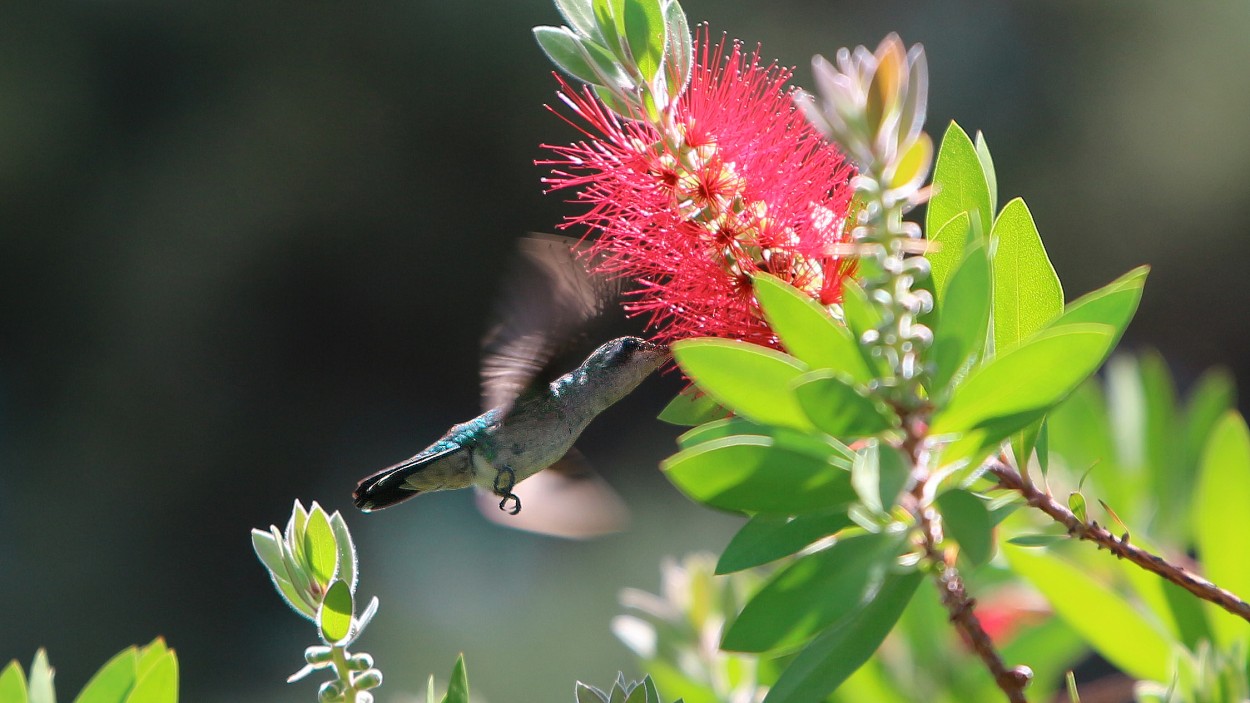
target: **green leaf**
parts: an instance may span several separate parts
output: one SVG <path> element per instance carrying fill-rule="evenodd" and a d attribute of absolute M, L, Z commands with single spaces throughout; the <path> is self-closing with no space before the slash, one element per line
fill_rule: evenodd
<path fill-rule="evenodd" d="M 852 482 L 861 503 L 872 512 L 879 514 L 888 513 L 896 504 L 898 496 L 908 481 L 912 469 L 911 462 L 895 447 L 870 439 L 856 454 L 856 458 L 852 468 Z"/>
<path fill-rule="evenodd" d="M 594 13 L 591 0 L 555 0 L 555 4 L 560 14 L 570 26 L 582 35 L 596 38 L 600 36 L 595 22 Z"/>
<path fill-rule="evenodd" d="M 615 81 L 608 81 L 595 67 L 581 38 L 568 28 L 562 27 L 539 26 L 532 30 L 536 41 L 552 63 L 563 72 L 576 79 L 592 85 L 615 85 Z"/>
<path fill-rule="evenodd" d="M 100 668 L 74 700 L 74 703 L 122 703 L 136 683 L 139 656 L 137 647 L 131 646 L 121 651 Z"/>
<path fill-rule="evenodd" d="M 982 132 L 978 130 L 975 136 L 975 147 L 979 161 L 986 178 L 988 189 L 991 214 L 997 210 L 998 188 L 997 189 L 996 174 L 991 155 Z"/>
<path fill-rule="evenodd" d="M 356 552 L 349 530 L 340 512 L 336 511 L 329 518 L 337 550 L 336 562 L 338 566 L 337 577 L 348 584 L 350 591 L 354 594 L 356 589 L 358 573 Z"/>
<path fill-rule="evenodd" d="M 844 508 L 790 517 L 764 514 L 753 516 L 735 535 L 723 551 L 718 561 L 715 573 L 721 575 L 759 566 L 796 553 L 815 542 L 850 526 L 852 522 Z"/>
<path fill-rule="evenodd" d="M 470 703 L 469 688 L 463 652 L 458 657 L 453 669 L 449 683 L 448 691 L 442 703 Z"/>
<path fill-rule="evenodd" d="M 626 38 L 631 55 L 645 82 L 651 83 L 661 69 L 666 47 L 666 33 L 664 13 L 660 0 L 626 0 L 621 15 L 623 33 Z"/>
<path fill-rule="evenodd" d="M 1169 681 L 1173 642 L 1148 623 L 1147 619 L 1125 602 L 1122 597 L 1091 576 L 1086 569 L 1074 565 L 1052 554 L 1008 546 L 1003 549 L 1013 570 L 1025 578 L 1045 596 L 1056 612 L 1100 654 L 1118 668 L 1136 678 L 1158 681 Z"/>
<path fill-rule="evenodd" d="M 270 532 L 252 529 L 252 541 L 255 553 L 262 564 L 271 574 L 271 576 L 289 580 L 287 569 L 282 555 L 284 545 L 283 541 Z"/>
<path fill-rule="evenodd" d="M 677 0 L 668 0 L 665 9 L 666 40 L 665 77 L 670 101 L 674 101 L 684 92 L 690 77 L 693 60 L 693 52 L 692 39 L 686 15 Z"/>
<path fill-rule="evenodd" d="M 1064 299 L 1059 279 L 1050 262 L 1030 212 L 1022 199 L 1016 198 L 1006 204 L 994 224 L 991 236 L 997 243 L 993 259 L 993 325 L 996 354 L 1002 354 L 1044 327 L 1063 312 Z"/>
<path fill-rule="evenodd" d="M 1212 582 L 1245 598 L 1250 597 L 1250 570 L 1246 569 L 1245 541 L 1250 532 L 1250 512 L 1246 507 L 1250 502 L 1250 431 L 1241 415 L 1232 410 L 1223 416 L 1210 437 L 1203 455 L 1197 483 L 1195 508 L 1193 512 L 1195 541 L 1204 573 Z M 1220 610 L 1211 620 L 1217 641 L 1223 648 L 1248 635 L 1247 623 Z"/>
<path fill-rule="evenodd" d="M 875 329 L 882 321 L 882 313 L 875 304 L 869 301 L 866 293 L 855 281 L 847 279 L 843 285 L 843 312 L 847 326 L 851 330 L 853 338 L 857 340 L 861 338 L 864 332 Z M 861 344 L 861 356 L 864 349 Z"/>
<path fill-rule="evenodd" d="M 805 430 L 813 426 L 789 388 L 809 368 L 795 358 L 774 350 L 740 341 L 714 338 L 680 340 L 672 345 L 673 355 L 683 372 L 715 400 L 738 414 L 760 423 L 786 426 Z"/>
<path fill-rule="evenodd" d="M 318 624 L 322 638 L 328 644 L 336 644 L 347 638 L 350 633 L 354 610 L 353 597 L 350 589 L 344 581 L 337 579 L 330 584 L 318 613 Z"/>
<path fill-rule="evenodd" d="M 960 212 L 935 230 L 927 230 L 931 246 L 924 256 L 930 262 L 931 278 L 934 289 L 934 296 L 939 308 L 943 305 L 950 282 L 955 271 L 965 259 L 964 254 L 970 239 L 975 243 L 980 243 L 981 238 L 973 233 L 970 217 L 967 212 Z"/>
<path fill-rule="evenodd" d="M 326 587 L 335 576 L 337 571 L 338 550 L 335 541 L 333 529 L 325 512 L 315 501 L 308 517 L 307 525 L 304 535 L 304 551 L 310 574 L 322 588 Z"/>
<path fill-rule="evenodd" d="M 695 386 L 691 385 L 682 391 L 669 402 L 659 415 L 658 419 L 667 423 L 680 426 L 695 426 L 723 418 L 729 413 L 708 395 L 698 390 Z"/>
<path fill-rule="evenodd" d="M 841 619 L 871 600 L 894 562 L 901 543 L 898 534 L 868 533 L 842 539 L 829 548 L 802 557 L 778 573 L 754 595 L 724 635 L 721 649 L 745 652 L 762 652 L 792 648 L 802 644 L 829 625 Z"/>
<path fill-rule="evenodd" d="M 936 503 L 941 513 L 946 534 L 959 544 L 961 556 L 973 567 L 981 566 L 989 561 L 993 554 L 993 527 L 990 514 L 984 501 L 968 491 L 961 489 L 953 489 L 945 492 L 937 498 Z"/>
<path fill-rule="evenodd" d="M 1069 510 L 1082 522 L 1086 522 L 1087 518 L 1087 509 L 1086 502 L 1083 495 L 1080 492 L 1074 491 L 1069 494 L 1068 505 Z"/>
<path fill-rule="evenodd" d="M 922 579 L 919 572 L 891 574 L 871 601 L 851 612 L 812 641 L 787 668 L 767 694 L 764 703 L 809 703 L 822 700 L 867 661 L 880 645 L 901 615 Z"/>
<path fill-rule="evenodd" d="M 849 469 L 855 453 L 836 439 L 820 433 L 809 433 L 785 427 L 762 425 L 737 417 L 732 417 L 704 424 L 678 436 L 678 444 L 681 449 L 691 448 L 712 440 L 731 436 L 749 435 L 771 438 L 777 446 L 824 459 L 841 468 Z"/>
<path fill-rule="evenodd" d="M 981 357 L 986 343 L 990 314 L 991 286 L 990 262 L 983 246 L 969 247 L 963 262 L 951 277 L 945 297 L 941 304 L 939 322 L 934 331 L 934 341 L 931 354 L 934 361 L 933 390 L 939 397 L 961 370 Z"/>
<path fill-rule="evenodd" d="M 1080 298 L 1068 305 L 1062 315 L 1051 323 L 1051 329 L 1064 325 L 1091 323 L 1105 324 L 1111 326 L 1115 332 L 1112 348 L 1117 343 L 1137 309 L 1149 270 L 1149 266 L 1140 266 L 1121 276 L 1111 283 Z"/>
<path fill-rule="evenodd" d="M 928 205 L 924 231 L 931 236 L 960 213 L 969 212 L 971 230 L 979 232 L 987 232 L 993 220 L 988 182 L 975 147 L 969 137 L 956 123 L 952 122 L 943 137 L 935 165 L 933 180 L 934 194 Z M 944 269 L 943 274 L 936 274 L 935 282 L 954 269 L 962 259 L 962 251 L 953 251 L 938 255 L 948 266 L 940 266 L 930 258 L 935 270 Z M 939 282 L 938 291 L 940 296 L 944 288 Z M 962 238 L 957 245 L 964 244 Z"/>
<path fill-rule="evenodd" d="M 833 369 L 845 373 L 856 382 L 867 383 L 875 377 L 865 363 L 858 343 L 846 326 L 835 320 L 823 306 L 813 299 L 772 275 L 760 273 L 755 276 L 754 283 L 756 297 L 770 326 L 789 353 L 813 369 Z"/>
<path fill-rule="evenodd" d="M 1106 325 L 1076 324 L 1047 330 L 976 370 L 956 390 L 948 406 L 937 413 L 931 429 L 932 436 L 993 427 L 993 432 L 986 441 L 1000 441 L 1038 419 L 1068 395 L 1083 381 L 1095 372 L 1107 355 L 1113 339 L 1113 330 Z"/>
<path fill-rule="evenodd" d="M 1014 537 L 1007 540 L 1007 543 L 1020 547 L 1046 547 L 1071 539 L 1065 534 L 1027 534 Z"/>
<path fill-rule="evenodd" d="M 137 677 L 141 678 L 157 664 L 165 655 L 169 651 L 163 639 L 157 636 L 151 643 L 139 649 L 136 670 Z"/>
<path fill-rule="evenodd" d="M 56 699 L 53 681 L 54 671 L 49 663 L 46 650 L 39 648 L 29 669 L 28 696 L 29 703 L 55 703 Z"/>
<path fill-rule="evenodd" d="M 866 396 L 846 380 L 838 376 L 837 372 L 825 369 L 810 372 L 801 376 L 793 382 L 793 392 L 803 410 L 812 423 L 823 432 L 841 439 L 873 436 L 898 426 L 899 419 L 884 403 Z"/>
<path fill-rule="evenodd" d="M 849 472 L 831 465 L 829 460 L 780 445 L 772 437 L 752 436 L 734 436 L 711 441 L 679 452 L 663 462 L 662 468 L 677 488 L 693 499 L 713 507 L 729 510 L 793 515 L 849 504 L 854 498 Z"/>
<path fill-rule="evenodd" d="M 15 658 L 0 673 L 0 702 L 7 703 L 26 703 L 28 696 L 26 679 L 22 668 Z"/>
<path fill-rule="evenodd" d="M 179 673 L 176 656 L 173 650 L 165 649 L 162 643 L 160 656 L 147 668 L 140 666 L 138 677 L 134 687 L 126 698 L 124 703 L 178 703 Z"/>
<path fill-rule="evenodd" d="M 1184 462 L 1186 466 L 1196 466 L 1199 461 L 1211 433 L 1227 410 L 1235 407 L 1236 395 L 1234 383 L 1229 373 L 1223 369 L 1213 369 L 1207 371 L 1195 382 L 1186 405 L 1185 416 L 1185 457 Z"/>

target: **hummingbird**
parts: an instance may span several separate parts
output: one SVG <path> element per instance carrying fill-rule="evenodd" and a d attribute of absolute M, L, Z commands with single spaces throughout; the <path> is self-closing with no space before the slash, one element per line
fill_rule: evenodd
<path fill-rule="evenodd" d="M 353 494 L 355 506 L 366 512 L 387 508 L 423 493 L 476 487 L 479 507 L 491 520 L 522 529 L 568 537 L 586 537 L 618 530 L 627 513 L 620 499 L 593 471 L 573 444 L 592 420 L 636 388 L 670 358 L 668 347 L 633 336 L 617 337 L 598 346 L 574 368 L 568 370 L 581 356 L 570 356 L 573 349 L 589 346 L 590 327 L 619 296 L 620 282 L 588 271 L 582 246 L 571 238 L 532 234 L 520 239 L 517 265 L 506 280 L 495 323 L 483 340 L 481 368 L 483 414 L 450 428 L 447 433 L 418 454 L 360 480 Z M 526 479 L 525 498 L 540 514 L 521 516 L 521 497 L 513 490 Z"/>

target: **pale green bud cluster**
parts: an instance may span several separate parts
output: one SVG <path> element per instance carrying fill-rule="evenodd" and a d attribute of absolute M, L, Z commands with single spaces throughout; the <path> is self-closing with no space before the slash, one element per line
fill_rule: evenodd
<path fill-rule="evenodd" d="M 858 280 L 881 315 L 880 323 L 860 339 L 873 355 L 885 361 L 893 376 L 879 380 L 878 387 L 894 405 L 909 409 L 923 403 L 924 351 L 932 344 L 933 332 L 918 319 L 933 309 L 932 293 L 912 286 L 930 275 L 927 258 L 909 255 L 922 252 L 919 226 L 903 220 L 903 214 L 929 197 L 923 185 L 933 161 L 933 141 L 922 131 L 927 105 L 928 73 L 923 47 L 916 45 L 907 51 L 898 35 L 890 34 L 873 53 L 861 45 L 854 50 L 840 49 L 833 64 L 818 55 L 812 64 L 820 95 L 799 95 L 798 102 L 811 122 L 840 145 L 856 163 L 861 173 L 855 178 L 856 198 L 861 207 L 852 235 L 860 263 Z"/>
<path fill-rule="evenodd" d="M 605 691 L 580 682 L 577 683 L 575 694 L 576 703 L 662 703 L 657 688 L 649 675 L 642 682 L 627 682 L 623 674 L 619 673 L 610 691 Z M 674 703 L 683 703 L 680 698 Z"/>
<path fill-rule="evenodd" d="M 534 28 L 534 35 L 543 50 L 560 70 L 573 78 L 591 85 L 596 94 L 607 106 L 623 117 L 658 122 L 669 107 L 684 90 L 690 76 L 692 61 L 692 41 L 686 16 L 677 0 L 556 0 L 555 4 L 568 25 L 559 27 L 542 26 Z"/>
<path fill-rule="evenodd" d="M 381 673 L 373 667 L 373 657 L 364 653 L 351 654 L 346 649 L 359 637 L 378 610 L 378 598 L 372 598 L 360 616 L 355 613 L 355 592 L 358 579 L 356 553 L 350 533 L 340 513 L 327 514 L 315 501 L 309 511 L 297 500 L 284 531 L 271 524 L 268 531 L 252 530 L 252 542 L 258 557 L 269 573 L 277 591 L 293 610 L 317 624 L 319 635 L 324 644 L 307 648 L 303 656 L 307 665 L 287 679 L 292 683 L 315 671 L 329 669 L 337 678 L 322 685 L 318 694 L 322 702 L 367 703 L 373 699 L 367 691 L 381 685 Z"/>

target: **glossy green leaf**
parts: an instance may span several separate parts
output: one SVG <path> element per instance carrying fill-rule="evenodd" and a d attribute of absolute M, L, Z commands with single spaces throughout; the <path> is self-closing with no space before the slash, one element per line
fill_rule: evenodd
<path fill-rule="evenodd" d="M 304 551 L 310 574 L 321 587 L 326 587 L 335 576 L 337 571 L 338 550 L 328 516 L 322 508 L 314 502 L 312 510 L 310 511 L 304 536 Z"/>
<path fill-rule="evenodd" d="M 723 551 L 716 566 L 716 574 L 726 574 L 762 565 L 796 553 L 815 542 L 848 527 L 852 524 L 845 508 L 793 516 L 760 514 L 753 517 L 737 532 Z"/>
<path fill-rule="evenodd" d="M 673 355 L 683 372 L 716 401 L 738 414 L 763 424 L 774 424 L 808 430 L 813 426 L 789 388 L 808 369 L 806 365 L 791 356 L 760 346 L 739 341 L 713 338 L 679 340 L 672 345 Z"/>
<path fill-rule="evenodd" d="M 322 638 L 328 644 L 335 644 L 347 638 L 350 633 L 352 619 L 354 612 L 353 596 L 349 587 L 344 581 L 336 579 L 330 585 L 323 599 L 322 605 L 318 613 L 318 624 Z"/>
<path fill-rule="evenodd" d="M 1038 419 L 1075 389 L 1079 384 L 1095 372 L 1107 355 L 1113 339 L 1113 330 L 1105 325 L 1069 325 L 1046 331 L 981 367 L 957 388 L 949 404 L 936 415 L 931 431 L 934 436 L 993 426 L 995 436 L 989 440 L 1000 441 Z"/>
<path fill-rule="evenodd" d="M 864 361 L 859 345 L 847 327 L 833 318 L 818 302 L 777 278 L 767 274 L 757 274 L 753 280 L 756 296 L 769 324 L 789 353 L 813 369 L 834 369 L 844 373 L 854 380 L 865 384 L 875 376 Z"/>
<path fill-rule="evenodd" d="M 922 579 L 920 572 L 890 574 L 871 601 L 854 610 L 814 639 L 790 664 L 767 694 L 764 703 L 810 703 L 823 700 L 870 658 L 896 623 Z"/>
<path fill-rule="evenodd" d="M 46 651 L 40 647 L 36 654 L 29 670 L 28 691 L 28 703 L 55 703 L 56 699 L 54 684 L 54 671 L 49 662 Z"/>
<path fill-rule="evenodd" d="M 852 484 L 861 503 L 869 510 L 878 514 L 888 513 L 896 504 L 899 494 L 907 483 L 912 471 L 911 463 L 896 447 L 873 440 L 869 440 L 864 447 L 858 450 L 852 469 Z"/>
<path fill-rule="evenodd" d="M 1011 443 L 1012 451 L 1017 463 L 1022 471 L 1028 471 L 1034 450 L 1037 445 L 1045 424 L 1044 419 L 1032 423 L 1011 437 Z M 1043 465 L 1042 476 L 1046 476 L 1046 469 Z M 1042 462 L 1042 455 L 1039 455 L 1039 462 Z"/>
<path fill-rule="evenodd" d="M 978 158 L 987 182 L 990 206 L 990 213 L 997 212 L 998 191 L 995 170 L 990 152 L 982 132 L 978 130 L 975 136 L 975 147 Z"/>
<path fill-rule="evenodd" d="M 133 646 L 122 650 L 97 671 L 75 699 L 73 703 L 122 703 L 135 685 L 138 672 L 139 649 Z"/>
<path fill-rule="evenodd" d="M 1183 544 L 1189 541 L 1190 506 L 1194 483 L 1193 479 L 1194 467 L 1185 463 L 1184 443 L 1177 441 L 1177 429 L 1184 425 L 1177 404 L 1176 389 L 1170 372 L 1158 352 L 1146 350 L 1138 357 L 1138 369 L 1144 402 L 1139 410 L 1143 413 L 1144 431 L 1137 439 L 1141 444 L 1146 476 L 1152 489 L 1158 517 L 1152 524 L 1152 533 L 1155 538 L 1170 543 Z"/>
<path fill-rule="evenodd" d="M 1082 522 L 1087 522 L 1087 506 L 1083 495 L 1080 492 L 1074 491 L 1069 494 L 1068 503 L 1068 509 Z"/>
<path fill-rule="evenodd" d="M 779 572 L 752 597 L 736 620 L 730 625 L 722 641 L 722 648 L 730 651 L 763 652 L 796 647 L 872 599 L 889 569 L 893 567 L 901 542 L 898 534 L 868 533 L 842 539 L 829 548 L 802 557 Z"/>
<path fill-rule="evenodd" d="M 460 653 L 454 666 L 450 679 L 447 693 L 443 700 L 443 703 L 470 703 L 469 691 L 469 687 L 464 659 L 464 655 Z"/>
<path fill-rule="evenodd" d="M 1091 576 L 1086 569 L 1074 565 L 1050 553 L 1005 546 L 1004 551 L 1014 571 L 1026 579 L 1044 595 L 1058 614 L 1105 658 L 1118 668 L 1134 677 L 1158 681 L 1168 681 L 1173 642 L 1155 628 L 1119 595 Z"/>
<path fill-rule="evenodd" d="M 941 513 L 946 535 L 952 538 L 959 544 L 960 554 L 971 566 L 976 567 L 987 563 L 993 554 L 993 527 L 990 514 L 984 501 L 968 491 L 961 489 L 951 489 L 940 495 L 935 502 Z"/>
<path fill-rule="evenodd" d="M 1112 347 L 1117 343 L 1137 309 L 1149 270 L 1149 266 L 1140 266 L 1121 276 L 1111 283 L 1080 298 L 1068 305 L 1060 316 L 1051 323 L 1050 327 L 1055 328 L 1062 325 L 1091 323 L 1104 324 L 1111 326 L 1115 332 Z"/>
<path fill-rule="evenodd" d="M 585 36 L 595 37 L 600 35 L 595 20 L 593 6 L 591 0 L 555 0 L 555 4 L 560 14 L 569 25 L 579 33 Z"/>
<path fill-rule="evenodd" d="M 178 703 L 179 673 L 176 656 L 173 650 L 165 649 L 162 644 L 161 655 L 146 668 L 142 666 L 134 687 L 126 698 L 124 703 Z"/>
<path fill-rule="evenodd" d="M 158 637 L 147 645 L 139 649 L 138 654 L 138 659 L 136 665 L 136 673 L 139 678 L 145 675 L 167 654 L 169 650 L 162 638 Z"/>
<path fill-rule="evenodd" d="M 952 276 L 940 309 L 940 321 L 935 330 L 931 357 L 934 362 L 933 391 L 941 398 L 942 392 L 962 370 L 982 356 L 987 338 L 990 315 L 991 287 L 990 261 L 983 246 L 970 246 L 964 260 Z"/>
<path fill-rule="evenodd" d="M 658 419 L 667 423 L 680 426 L 695 426 L 723 418 L 727 415 L 728 411 L 721 406 L 710 396 L 692 385 L 682 391 L 669 402 L 659 415 Z"/>
<path fill-rule="evenodd" d="M 828 370 L 817 370 L 805 374 L 796 379 L 792 387 L 794 395 L 809 419 L 820 430 L 834 437 L 844 439 L 873 436 L 898 426 L 899 421 L 896 415 L 882 402 L 869 398 L 836 372 Z"/>
<path fill-rule="evenodd" d="M 629 0 L 624 3 L 620 16 L 622 25 L 619 29 L 625 36 L 633 60 L 645 82 L 650 83 L 660 70 L 665 51 L 666 35 L 664 14 L 660 0 Z"/>
<path fill-rule="evenodd" d="M 0 702 L 7 703 L 26 703 L 28 696 L 28 690 L 25 675 L 20 664 L 14 658 L 0 673 Z"/>
<path fill-rule="evenodd" d="M 849 472 L 832 466 L 827 459 L 780 446 L 772 437 L 752 436 L 735 436 L 711 441 L 679 452 L 665 461 L 661 466 L 675 486 L 692 499 L 714 507 L 728 510 L 793 515 L 845 505 L 854 499 Z"/>
<path fill-rule="evenodd" d="M 970 226 L 974 231 L 988 232 L 993 219 L 988 182 L 975 147 L 969 137 L 956 123 L 952 122 L 943 137 L 935 165 L 933 180 L 934 193 L 928 205 L 924 230 L 930 238 L 960 213 L 967 212 L 970 217 Z M 943 278 L 962 261 L 962 246 L 965 241 L 961 238 L 956 243 L 960 250 L 956 251 L 934 252 L 937 258 L 929 257 L 935 272 L 935 281 Z M 939 283 L 939 298 L 944 288 Z"/>
<path fill-rule="evenodd" d="M 686 449 L 717 439 L 742 435 L 751 435 L 770 438 L 778 447 L 817 457 L 843 469 L 849 469 L 855 453 L 841 442 L 824 434 L 804 432 L 785 427 L 762 425 L 737 417 L 732 417 L 704 424 L 685 433 L 678 437 L 679 448 Z"/>
<path fill-rule="evenodd" d="M 968 212 L 960 212 L 939 227 L 935 232 L 927 229 L 930 243 L 929 249 L 925 254 L 925 258 L 929 261 L 935 297 L 939 308 L 944 304 L 947 291 L 954 273 L 964 260 L 969 240 L 979 240 L 973 234 L 970 216 Z"/>
<path fill-rule="evenodd" d="M 1196 488 L 1194 518 L 1194 532 L 1198 554 L 1207 578 L 1221 587 L 1238 594 L 1243 598 L 1250 597 L 1250 569 L 1246 568 L 1246 536 L 1250 534 L 1250 444 L 1250 430 L 1239 413 L 1231 411 L 1224 415 L 1209 438 L 1202 460 Z M 1220 610 L 1213 617 L 1212 624 L 1219 644 L 1226 647 L 1238 639 L 1245 639 L 1250 632 L 1247 623 Z"/>
<path fill-rule="evenodd" d="M 1002 354 L 1040 330 L 1062 313 L 1064 302 L 1062 287 L 1046 252 L 1030 212 L 1022 199 L 1016 198 L 1006 204 L 994 224 L 991 236 L 996 243 L 993 259 L 993 325 L 996 354 Z"/>

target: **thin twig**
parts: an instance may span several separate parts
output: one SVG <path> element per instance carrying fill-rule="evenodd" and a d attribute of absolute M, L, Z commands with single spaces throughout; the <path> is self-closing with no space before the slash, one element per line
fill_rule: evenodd
<path fill-rule="evenodd" d="M 949 614 L 949 620 L 971 646 L 991 674 L 995 682 L 1011 703 L 1028 703 L 1025 690 L 1032 678 L 1032 671 L 1027 667 L 1008 668 L 974 612 L 975 600 L 968 595 L 961 576 L 953 561 L 948 559 L 938 547 L 943 540 L 940 515 L 925 501 L 926 483 L 929 477 L 920 460 L 921 429 L 910 422 L 904 424 L 909 429 L 901 447 L 912 459 L 915 475 L 915 482 L 908 496 L 911 510 L 919 528 L 921 547 L 925 561 L 932 566 L 941 601 Z"/>
<path fill-rule="evenodd" d="M 1201 599 L 1214 603 L 1230 613 L 1250 622 L 1250 604 L 1234 594 L 1164 559 L 1130 543 L 1128 534 L 1118 537 L 1095 521 L 1086 522 L 1079 519 L 1065 506 L 1031 483 L 1025 481 L 1013 467 L 996 458 L 988 463 L 988 470 L 1002 488 L 1017 492 L 1031 505 L 1064 526 L 1072 537 L 1093 542 L 1100 548 L 1104 548 L 1114 554 L 1183 588 Z"/>
<path fill-rule="evenodd" d="M 945 559 L 936 546 L 941 540 L 940 528 L 931 508 L 920 508 L 916 514 L 922 537 L 922 546 L 927 560 L 932 564 L 942 604 L 949 612 L 949 619 L 984 663 L 998 686 L 1012 703 L 1027 703 L 1025 689 L 1033 676 L 1027 667 L 1008 668 L 995 648 L 991 639 L 974 613 L 975 600 L 968 596 L 960 574 L 956 567 Z"/>

